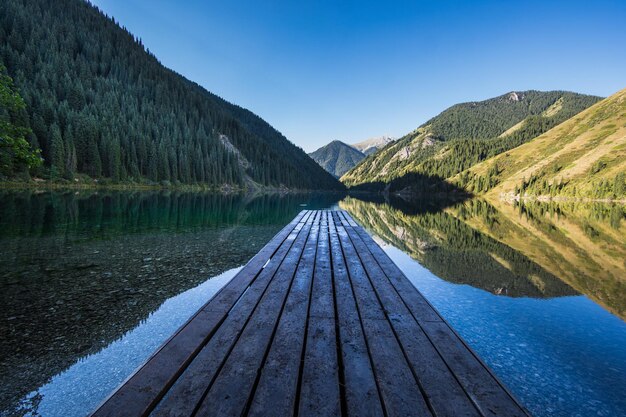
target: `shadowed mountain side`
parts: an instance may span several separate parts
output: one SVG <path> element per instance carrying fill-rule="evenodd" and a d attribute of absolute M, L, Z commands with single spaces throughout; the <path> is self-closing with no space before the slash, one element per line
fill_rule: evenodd
<path fill-rule="evenodd" d="M 403 195 L 384 193 L 363 192 L 355 191 L 350 193 L 350 196 L 360 201 L 380 205 L 385 204 L 400 210 L 405 214 L 412 215 L 416 215 L 428 213 L 436 213 L 442 211 L 448 207 L 453 206 L 465 200 L 469 197 L 463 194 L 453 195 L 448 198 L 415 198 L 410 195 Z"/>
<path fill-rule="evenodd" d="M 369 182 L 356 185 L 350 187 L 348 191 L 355 192 L 363 191 L 389 194 L 393 194 L 411 200 L 434 198 L 452 199 L 452 200 L 469 198 L 472 194 L 439 176 L 412 172 L 410 172 L 388 183 L 380 181 L 376 182 Z"/>
<path fill-rule="evenodd" d="M 337 178 L 341 177 L 345 173 L 359 163 L 365 156 L 362 152 L 340 141 L 334 141 L 326 145 L 309 154 L 312 159 L 328 172 Z"/>
<path fill-rule="evenodd" d="M 536 202 L 519 205 L 508 204 L 501 201 L 473 200 L 449 210 L 451 214 L 480 233 L 486 234 L 521 253 L 545 269 L 621 318 L 626 318 L 626 207 L 618 204 L 584 203 L 544 203 Z"/>
<path fill-rule="evenodd" d="M 35 147 L 41 148 L 44 166 L 32 174 L 53 180 L 90 181 L 87 177 L 117 182 L 143 182 L 169 184 L 201 184 L 218 188 L 225 185 L 252 189 L 263 187 L 309 190 L 342 190 L 343 186 L 308 157 L 305 152 L 257 115 L 210 92 L 194 82 L 163 66 L 138 38 L 86 0 L 5 0 L 0 3 L 0 61 L 13 79 L 26 105 L 10 122 L 31 130 L 27 140 Z M 12 169 L 2 175 L 27 177 L 26 171 Z"/>
<path fill-rule="evenodd" d="M 534 297 L 538 298 L 576 295 L 576 291 L 524 255 L 488 236 L 473 229 L 447 212 L 464 204 L 449 205 L 447 211 L 420 211 L 409 214 L 403 210 L 388 204 L 369 203 L 352 198 L 348 198 L 340 202 L 340 207 L 347 210 L 355 219 L 385 241 L 404 251 L 438 276 L 450 282 L 465 284 L 488 291 L 494 294 L 515 297 Z"/>
<path fill-rule="evenodd" d="M 0 410 L 6 410 L 23 396 L 39 387 L 86 355 L 96 353 L 137 326 L 169 298 L 198 285 L 211 277 L 245 263 L 285 224 L 301 210 L 301 202 L 312 208 L 315 203 L 308 198 L 295 196 L 264 196 L 256 198 L 203 194 L 153 193 L 64 194 L 54 193 L 37 194 L 25 193 L 0 193 L 0 239 L 3 249 L 0 259 L 0 282 L 2 286 L 0 318 Z M 26 314 L 23 305 L 29 306 Z"/>

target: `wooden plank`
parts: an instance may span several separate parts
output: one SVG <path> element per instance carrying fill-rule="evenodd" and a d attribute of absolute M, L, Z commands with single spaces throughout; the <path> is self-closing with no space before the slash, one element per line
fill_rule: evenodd
<path fill-rule="evenodd" d="M 338 214 L 341 220 L 342 225 L 345 227 L 355 227 L 359 226 L 357 222 L 344 210 L 342 210 L 338 212 Z"/>
<path fill-rule="evenodd" d="M 219 311 L 229 311 L 232 306 L 231 299 L 237 300 L 250 284 L 250 281 L 245 276 L 240 279 L 236 277 L 216 295 L 211 302 L 204 307 Z M 274 257 L 280 244 L 271 246 L 264 254 L 265 247 L 259 253 L 260 257 L 255 260 L 255 267 L 261 265 L 261 268 L 267 267 Z M 315 213 L 314 211 L 304 211 L 302 216 L 291 231 L 295 232 L 299 232 L 307 223 L 311 222 Z M 288 233 L 284 239 L 291 241 L 295 240 L 298 233 Z"/>
<path fill-rule="evenodd" d="M 315 267 L 315 272 L 312 291 L 314 295 L 312 301 L 310 315 L 312 317 L 320 317 L 329 318 L 334 320 L 335 316 L 334 311 L 334 301 L 332 285 L 332 270 L 330 250 L 329 231 L 329 217 L 332 217 L 328 211 L 324 211 L 320 226 L 320 237 L 318 244 Z"/>
<path fill-rule="evenodd" d="M 428 416 L 432 415 L 409 366 L 399 343 L 370 283 L 366 273 L 343 225 L 336 228 L 347 263 L 348 273 L 357 302 L 357 306 L 361 319 L 381 396 L 387 416 Z"/>
<path fill-rule="evenodd" d="M 298 242 L 302 243 L 306 240 L 315 215 L 312 213 L 302 220 L 306 223 L 300 223 L 284 241 L 282 245 L 270 260 L 254 282 L 250 286 L 226 317 L 223 323 L 202 349 L 158 405 L 152 414 L 156 416 L 181 417 L 191 415 L 203 398 L 229 353 L 240 336 L 252 313 L 265 293 L 276 274 L 286 261 L 287 254 Z"/>
<path fill-rule="evenodd" d="M 250 415 L 349 416 L 527 416 L 526 412 L 480 359 L 461 339 L 366 232 L 345 212 L 314 211 L 301 213 L 269 242 L 239 273 L 164 344 L 94 415 L 99 416 L 174 416 L 209 415 L 232 416 Z"/>
<path fill-rule="evenodd" d="M 351 225 L 345 228 L 368 275 L 371 283 L 381 303 L 399 341 L 427 402 L 430 408 L 436 416 L 466 416 L 481 416 L 468 396 L 408 309 L 404 302 L 378 264 L 361 238 Z"/>
<path fill-rule="evenodd" d="M 339 349 L 340 371 L 339 377 L 343 387 L 342 396 L 344 400 L 345 415 L 352 417 L 375 417 L 384 415 L 381 401 L 361 322 L 358 313 L 354 296 L 349 280 L 345 260 L 336 229 L 336 212 L 329 219 L 329 235 L 332 263 L 335 300 L 337 320 L 337 332 Z"/>
<path fill-rule="evenodd" d="M 332 417 L 341 415 L 341 409 L 339 379 L 339 368 L 337 354 L 337 343 L 331 260 L 330 255 L 328 221 L 329 213 L 325 211 L 322 218 L 316 258 L 306 342 L 306 348 L 303 360 L 298 417 L 312 416 L 321 417 L 325 416 Z"/>
<path fill-rule="evenodd" d="M 366 243 L 379 264 L 394 286 L 401 295 L 414 316 L 420 323 L 424 322 L 433 321 L 440 322 L 442 318 L 431 305 L 383 250 L 361 226 L 354 228 L 359 235 Z M 341 212 L 344 216 L 351 217 L 345 212 Z"/>
<path fill-rule="evenodd" d="M 231 281 L 227 286 L 228 290 L 219 292 L 170 338 L 93 413 L 97 417 L 143 416 L 148 414 L 198 352 L 222 321 L 226 312 L 236 303 L 251 281 L 255 279 L 267 261 L 293 231 L 299 227 L 304 216 L 311 214 L 304 210 L 286 226 L 251 259 L 248 263 Z M 219 304 L 222 308 L 206 309 L 209 304 Z"/>
<path fill-rule="evenodd" d="M 268 355 L 264 363 L 258 383 L 247 416 L 259 416 L 278 415 L 293 416 L 296 404 L 302 352 L 304 348 L 307 318 L 310 303 L 311 289 L 314 271 L 307 262 L 315 262 L 315 252 L 319 246 L 318 237 L 321 231 L 317 223 L 312 229 L 302 259 L 299 264 Z M 319 223 L 323 229 L 323 223 Z"/>
<path fill-rule="evenodd" d="M 528 417 L 528 413 L 522 407 L 488 369 L 465 344 L 456 333 L 452 331 L 448 324 L 444 322 L 429 322 L 424 324 L 424 330 L 438 349 L 450 368 L 467 391 L 484 416 L 495 416 Z"/>
<path fill-rule="evenodd" d="M 197 411 L 197 415 L 215 416 L 240 416 L 244 412 L 254 388 L 258 373 L 265 357 L 270 344 L 284 303 L 298 265 L 302 263 L 303 267 L 312 271 L 315 252 L 317 242 L 309 239 L 306 246 L 305 257 L 299 262 L 305 246 L 305 240 L 299 237 L 288 254 L 267 291 L 264 295 L 230 354 Z M 313 225 L 318 228 L 317 219 Z M 310 225 L 304 228 L 311 229 Z"/>
<path fill-rule="evenodd" d="M 354 228 L 378 263 L 381 268 L 385 271 L 396 290 L 421 326 L 429 339 L 477 408 L 484 416 L 528 416 L 527 412 L 517 401 L 491 371 L 439 314 L 412 284 L 395 264 L 373 239 L 360 226 Z M 431 314 L 418 311 L 424 304 L 426 304 L 437 316 L 437 320 L 430 318 Z M 415 293 L 419 293 L 417 305 L 411 305 Z M 351 218 L 348 213 L 344 213 L 345 218 Z"/>

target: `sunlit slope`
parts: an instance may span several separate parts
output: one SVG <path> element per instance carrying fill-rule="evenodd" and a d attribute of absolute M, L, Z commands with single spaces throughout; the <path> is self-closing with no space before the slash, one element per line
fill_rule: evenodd
<path fill-rule="evenodd" d="M 511 195 L 542 196 L 553 195 L 592 198 L 602 198 L 619 199 L 626 198 L 626 88 L 598 103 L 529 142 L 509 151 L 480 163 L 454 178 L 455 183 L 476 193 L 487 192 L 493 195 L 507 194 Z"/>
<path fill-rule="evenodd" d="M 530 203 L 517 207 L 497 200 L 486 209 L 477 210 L 475 200 L 446 211 L 472 228 L 514 249 L 562 280 L 578 291 L 588 296 L 622 318 L 626 318 L 626 227 L 624 219 L 626 215 L 626 208 L 620 204 L 611 205 L 595 203 Z"/>
<path fill-rule="evenodd" d="M 340 179 L 348 186 L 355 186 L 375 183 L 390 184 L 411 173 L 418 173 L 436 176 L 442 178 L 449 178 L 481 161 L 522 144 L 575 115 L 598 101 L 599 97 L 561 91 L 542 92 L 538 91 L 526 91 L 510 93 L 484 101 L 463 103 L 452 106 L 408 134 L 365 159 Z"/>

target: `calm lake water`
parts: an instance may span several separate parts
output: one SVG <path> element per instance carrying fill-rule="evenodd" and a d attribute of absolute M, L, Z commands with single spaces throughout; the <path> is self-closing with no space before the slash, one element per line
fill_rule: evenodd
<path fill-rule="evenodd" d="M 300 195 L 252 197 L 186 193 L 127 192 L 0 192 L 0 303 L 0 416 L 86 416 L 225 283 L 278 231 L 302 209 L 340 207 L 350 212 L 375 238 L 414 283 L 530 411 L 537 416 L 626 416 L 626 232 L 626 209 L 622 206 L 591 204 L 532 204 L 519 207 L 476 200 L 446 204 L 370 201 L 326 195 Z"/>

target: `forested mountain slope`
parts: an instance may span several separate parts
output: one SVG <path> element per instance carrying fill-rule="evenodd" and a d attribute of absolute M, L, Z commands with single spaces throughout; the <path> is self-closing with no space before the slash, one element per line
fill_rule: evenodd
<path fill-rule="evenodd" d="M 0 61 L 7 68 L 26 104 L 26 110 L 10 115 L 13 123 L 24 125 L 33 131 L 28 137 L 33 146 L 41 148 L 45 163 L 36 175 L 72 179 L 78 172 L 94 178 L 106 177 L 114 181 L 142 181 L 245 186 L 253 181 L 265 186 L 307 189 L 340 189 L 341 185 L 298 148 L 258 116 L 226 101 L 163 66 L 132 34 L 83 0 L 3 0 L 0 4 Z"/>
<path fill-rule="evenodd" d="M 591 107 L 565 122 L 525 144 L 477 165 L 453 179 L 455 183 L 476 193 L 487 192 L 494 194 L 510 194 L 532 196 L 568 196 L 580 198 L 598 198 L 619 199 L 626 198 L 626 88 Z"/>
<path fill-rule="evenodd" d="M 346 172 L 353 167 L 365 157 L 363 153 L 349 145 L 337 140 L 324 146 L 309 154 L 320 166 L 333 175 L 338 178 L 342 176 Z"/>
<path fill-rule="evenodd" d="M 398 190 L 410 186 L 412 181 L 406 178 L 417 175 L 440 180 L 449 178 L 483 160 L 511 149 L 530 140 L 571 117 L 600 100 L 598 97 L 560 91 L 542 92 L 536 90 L 510 93 L 484 101 L 464 103 L 452 106 L 407 135 L 367 158 L 340 179 L 347 185 L 376 189 L 387 187 Z"/>

